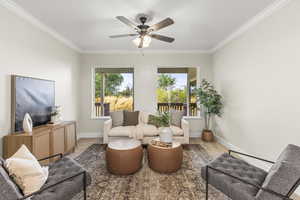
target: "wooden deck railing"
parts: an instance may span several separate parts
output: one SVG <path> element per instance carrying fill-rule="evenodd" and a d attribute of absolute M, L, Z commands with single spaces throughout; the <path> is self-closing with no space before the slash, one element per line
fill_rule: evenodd
<path fill-rule="evenodd" d="M 171 109 L 184 111 L 185 116 L 187 113 L 187 104 L 183 103 L 158 103 L 157 106 L 157 110 L 161 112 L 168 111 Z M 195 103 L 190 103 L 190 116 L 197 116 L 197 104 Z M 95 113 L 96 117 L 100 117 L 102 112 L 102 110 L 101 103 L 95 103 Z M 108 102 L 103 105 L 104 109 L 104 116 L 109 116 L 110 111 L 110 107 Z"/>
<path fill-rule="evenodd" d="M 158 103 L 157 106 L 157 110 L 161 112 L 169 111 L 171 109 L 177 110 L 184 111 L 184 114 L 187 115 L 187 104 L 185 103 Z M 197 116 L 197 104 L 195 103 L 190 103 L 190 116 Z"/>

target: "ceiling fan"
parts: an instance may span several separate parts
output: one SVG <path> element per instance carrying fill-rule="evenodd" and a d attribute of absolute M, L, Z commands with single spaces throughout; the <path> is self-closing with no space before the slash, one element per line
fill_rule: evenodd
<path fill-rule="evenodd" d="M 147 15 L 143 15 L 139 17 L 139 19 L 141 23 L 140 25 L 136 25 L 136 24 L 125 17 L 123 16 L 117 16 L 116 18 L 125 24 L 134 29 L 137 33 L 129 34 L 114 35 L 110 36 L 110 38 L 131 37 L 137 36 L 133 41 L 134 44 L 139 48 L 144 48 L 149 46 L 152 38 L 162 41 L 170 43 L 172 43 L 175 39 L 170 37 L 153 33 L 154 32 L 164 28 L 173 24 L 174 24 L 174 22 L 171 18 L 167 18 L 156 24 L 150 26 L 145 24 L 148 20 L 148 16 Z"/>

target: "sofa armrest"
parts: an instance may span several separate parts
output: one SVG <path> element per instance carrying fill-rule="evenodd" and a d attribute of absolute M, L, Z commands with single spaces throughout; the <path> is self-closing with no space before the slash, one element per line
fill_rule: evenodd
<path fill-rule="evenodd" d="M 112 119 L 109 119 L 104 122 L 103 131 L 103 143 L 106 144 L 108 143 L 108 134 L 112 127 Z"/>
<path fill-rule="evenodd" d="M 189 134 L 190 136 L 189 131 L 189 123 L 186 119 L 182 119 L 181 122 L 181 128 L 183 129 L 184 135 L 184 140 L 186 144 L 189 144 Z"/>

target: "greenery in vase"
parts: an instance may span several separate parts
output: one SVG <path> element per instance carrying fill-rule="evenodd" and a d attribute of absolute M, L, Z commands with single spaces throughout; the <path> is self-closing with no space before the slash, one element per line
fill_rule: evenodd
<path fill-rule="evenodd" d="M 196 89 L 197 99 L 200 104 L 204 106 L 204 110 L 203 110 L 205 118 L 205 129 L 209 131 L 211 120 L 211 118 L 215 115 L 221 117 L 222 112 L 221 111 L 223 107 L 222 98 L 222 97 L 215 89 L 212 84 L 207 81 L 208 80 L 203 79 L 199 88 L 200 89 Z"/>
<path fill-rule="evenodd" d="M 169 112 L 158 112 L 158 116 L 154 116 L 156 117 L 154 119 L 157 126 L 158 127 L 169 127 L 170 125 L 170 116 Z"/>

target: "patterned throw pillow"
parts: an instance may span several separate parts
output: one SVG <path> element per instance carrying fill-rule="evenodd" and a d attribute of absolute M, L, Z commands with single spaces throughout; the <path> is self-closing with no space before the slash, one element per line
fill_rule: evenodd
<path fill-rule="evenodd" d="M 171 125 L 173 125 L 181 128 L 181 121 L 184 115 L 184 111 L 172 110 L 170 111 L 171 121 Z"/>
<path fill-rule="evenodd" d="M 138 125 L 139 121 L 139 111 L 133 111 L 135 112 L 128 111 L 124 111 L 124 121 L 123 125 L 126 126 L 134 126 Z"/>
<path fill-rule="evenodd" d="M 157 127 L 159 126 L 158 122 L 157 121 L 157 116 L 153 115 L 149 115 L 148 119 L 148 123 L 149 125 L 153 125 Z"/>

